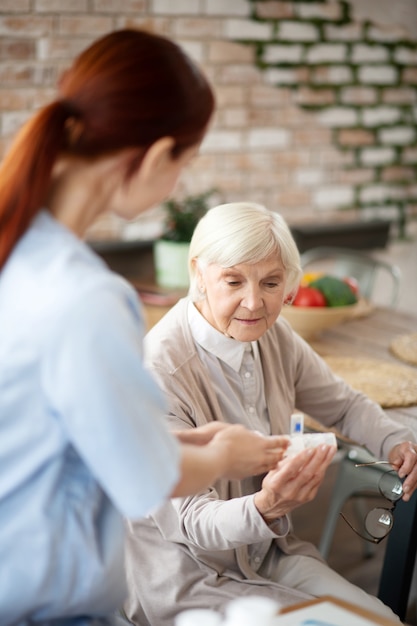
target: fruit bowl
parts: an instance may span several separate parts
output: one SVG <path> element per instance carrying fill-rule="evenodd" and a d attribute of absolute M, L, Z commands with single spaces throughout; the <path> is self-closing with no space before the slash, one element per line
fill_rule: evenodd
<path fill-rule="evenodd" d="M 360 315 L 363 310 L 363 305 L 360 300 L 359 302 L 345 306 L 331 307 L 305 307 L 289 305 L 282 306 L 281 314 L 290 324 L 295 331 L 305 339 L 308 340 L 315 338 L 320 332 L 335 326 L 346 320 Z"/>

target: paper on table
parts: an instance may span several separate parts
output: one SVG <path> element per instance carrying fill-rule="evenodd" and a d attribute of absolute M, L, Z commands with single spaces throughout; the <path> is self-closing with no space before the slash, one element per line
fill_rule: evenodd
<path fill-rule="evenodd" d="M 321 602 L 319 603 L 301 608 L 276 617 L 273 622 L 273 626 L 373 626 L 381 624 L 387 624 L 387 621 L 374 621 L 342 607 L 337 606 L 331 602 Z"/>

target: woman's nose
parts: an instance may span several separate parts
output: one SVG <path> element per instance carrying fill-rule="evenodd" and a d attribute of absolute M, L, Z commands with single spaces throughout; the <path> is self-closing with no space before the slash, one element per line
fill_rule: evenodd
<path fill-rule="evenodd" d="M 263 305 L 263 301 L 260 290 L 257 288 L 248 288 L 245 293 L 242 302 L 242 306 L 251 310 L 255 310 L 261 308 Z"/>

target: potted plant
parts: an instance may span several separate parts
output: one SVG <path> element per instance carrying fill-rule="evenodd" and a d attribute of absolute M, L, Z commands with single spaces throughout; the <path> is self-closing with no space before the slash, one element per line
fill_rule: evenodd
<path fill-rule="evenodd" d="M 209 200 L 216 190 L 211 189 L 202 194 L 186 196 L 182 199 L 171 199 L 162 204 L 166 212 L 165 223 L 165 230 L 161 237 L 154 243 L 154 259 L 157 284 L 162 287 L 173 288 L 188 288 L 188 258 L 189 244 L 196 225 L 209 208 Z"/>

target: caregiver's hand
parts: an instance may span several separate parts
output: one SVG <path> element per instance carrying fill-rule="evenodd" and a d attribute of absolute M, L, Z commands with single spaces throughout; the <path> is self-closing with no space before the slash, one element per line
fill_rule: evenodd
<path fill-rule="evenodd" d="M 223 422 L 213 421 L 202 426 L 184 429 L 185 430 L 175 430 L 171 432 L 178 438 L 181 443 L 186 443 L 196 445 L 205 445 L 210 442 L 215 435 L 221 430 L 230 428 L 231 425 Z"/>
<path fill-rule="evenodd" d="M 322 445 L 316 448 L 310 448 L 301 452 L 294 456 L 284 459 L 275 470 L 271 470 L 265 477 L 262 483 L 262 489 L 254 495 L 255 506 L 267 523 L 271 522 L 289 513 L 299 506 L 314 499 L 328 467 L 336 451 L 334 446 Z"/>
<path fill-rule="evenodd" d="M 278 462 L 282 460 L 289 443 L 288 436 L 265 436 L 255 431 L 251 431 L 241 425 L 230 425 L 226 428 L 220 429 L 213 437 L 208 445 L 217 447 L 222 453 L 223 461 L 225 465 L 221 475 L 225 478 L 238 480 L 246 477 L 264 473 L 276 467 Z"/>
<path fill-rule="evenodd" d="M 239 479 L 267 472 L 272 468 L 276 468 L 278 462 L 282 459 L 289 442 L 288 436 L 264 436 L 241 425 L 224 425 L 219 428 L 208 428 L 205 434 L 210 439 L 206 445 L 202 445 L 201 440 L 197 446 L 190 432 L 199 430 L 193 429 L 182 431 L 176 431 L 177 437 L 182 440 L 180 466 L 180 479 L 170 494 L 171 497 L 180 497 L 192 494 L 211 485 L 220 478 Z"/>

